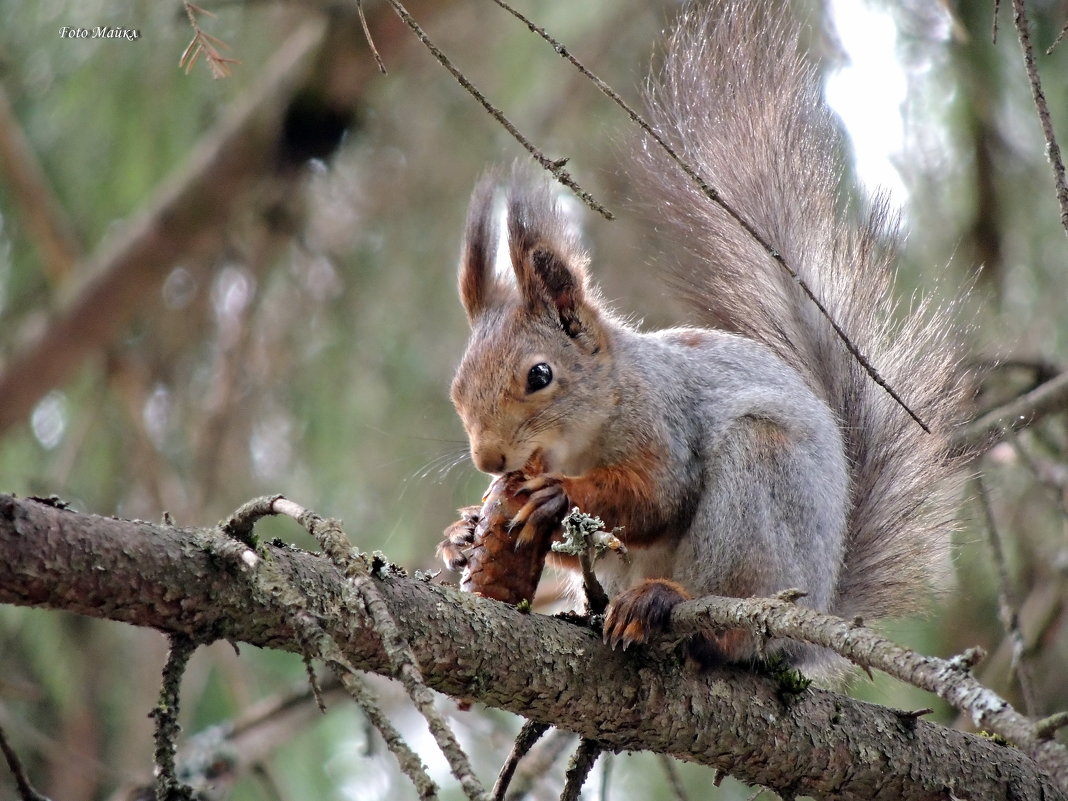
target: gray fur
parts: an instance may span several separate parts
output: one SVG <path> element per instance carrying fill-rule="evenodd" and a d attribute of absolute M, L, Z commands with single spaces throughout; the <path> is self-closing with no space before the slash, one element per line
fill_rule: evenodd
<path fill-rule="evenodd" d="M 663 71 L 649 89 L 653 121 L 662 134 L 778 249 L 822 299 L 837 322 L 935 432 L 926 435 L 856 363 L 826 321 L 760 245 L 651 146 L 636 154 L 635 167 L 658 219 L 667 219 L 692 254 L 670 276 L 708 327 L 641 333 L 612 315 L 587 280 L 585 256 L 547 188 L 514 174 L 506 201 L 510 257 L 517 281 L 506 286 L 492 272 L 493 192 L 483 183 L 473 200 L 460 282 L 473 333 L 453 386 L 453 398 L 470 437 L 475 463 L 488 472 L 519 470 L 535 452 L 545 455 L 545 469 L 584 491 L 609 526 L 614 512 L 631 520 L 632 564 L 608 561 L 599 569 L 611 596 L 647 578 L 673 579 L 694 594 L 769 595 L 794 587 L 809 593 L 803 603 L 842 615 L 872 617 L 911 612 L 947 538 L 952 510 L 945 496 L 955 468 L 947 453 L 947 430 L 956 422 L 965 387 L 945 314 L 918 314 L 899 321 L 891 294 L 890 253 L 882 247 L 887 216 L 878 210 L 859 228 L 841 222 L 836 194 L 840 176 L 837 135 L 811 69 L 798 56 L 794 23 L 779 10 L 740 1 L 719 3 L 683 22 L 668 44 Z M 632 486 L 649 488 L 645 495 L 603 489 L 597 471 L 633 462 L 645 470 Z M 536 393 L 524 390 L 525 371 L 542 360 L 553 367 L 554 383 Z"/>
<path fill-rule="evenodd" d="M 863 370 L 798 286 L 738 224 L 707 198 L 649 141 L 635 158 L 646 201 L 673 229 L 693 256 L 675 266 L 672 280 L 703 322 L 763 342 L 800 373 L 840 420 L 852 485 L 844 565 L 831 608 L 843 616 L 877 617 L 914 611 L 934 566 L 941 562 L 952 526 L 955 464 L 948 454 L 947 435 L 959 419 L 968 387 L 948 313 L 923 306 L 902 320 L 893 298 L 888 214 L 879 204 L 859 226 L 842 223 L 839 198 L 841 137 L 831 114 L 822 101 L 816 73 L 798 51 L 796 21 L 780 9 L 741 1 L 719 3 L 683 18 L 667 45 L 662 72 L 651 81 L 647 94 L 654 128 L 776 248 L 822 299 L 829 312 L 882 375 L 933 430 L 926 435 Z"/>

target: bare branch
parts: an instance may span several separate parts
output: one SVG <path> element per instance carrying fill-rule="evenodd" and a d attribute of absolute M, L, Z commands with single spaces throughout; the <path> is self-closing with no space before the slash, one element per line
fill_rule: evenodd
<path fill-rule="evenodd" d="M 978 497 L 985 521 L 991 554 L 998 578 L 998 595 L 999 617 L 1011 644 L 1011 669 L 1019 684 L 1027 713 L 1033 716 L 1038 712 L 1030 666 L 1028 662 L 1017 607 L 1014 599 L 1000 532 L 985 482 L 981 475 L 977 475 L 975 481 Z"/>
<path fill-rule="evenodd" d="M 21 801 L 49 801 L 49 799 L 36 791 L 27 777 L 20 759 L 8 741 L 2 727 L 0 727 L 0 748 L 15 780 Z"/>
<path fill-rule="evenodd" d="M 338 674 L 342 685 L 364 712 L 370 722 L 380 734 L 402 771 L 412 782 L 420 798 L 429 801 L 438 798 L 438 787 L 429 775 L 425 766 L 420 758 L 408 745 L 389 719 L 382 711 L 366 684 L 355 674 L 347 670 L 339 670 Z"/>
<path fill-rule="evenodd" d="M 1010 791 L 1017 799 L 1064 798 L 1065 780 L 1054 759 L 1064 748 L 1049 740 L 1035 748 L 1025 739 L 1014 739 L 1022 751 L 916 719 L 813 688 L 793 697 L 786 708 L 772 679 L 737 670 L 696 673 L 681 668 L 675 656 L 653 647 L 614 653 L 589 629 L 385 571 L 369 578 L 420 666 L 427 685 L 454 697 L 472 699 L 554 725 L 617 750 L 648 750 L 715 767 L 745 782 L 793 794 L 833 795 L 839 799 L 926 799 L 943 795 L 947 786 L 960 798 L 1005 797 Z M 42 503 L 0 495 L 0 602 L 62 609 L 200 637 L 215 636 L 303 654 L 307 650 L 285 597 L 257 590 L 254 574 L 230 548 L 248 549 L 212 529 L 179 529 L 75 513 Z M 369 609 L 357 600 L 341 572 L 325 558 L 263 543 L 260 564 L 273 563 L 280 577 L 301 593 L 302 611 L 339 645 L 348 664 L 392 676 L 393 666 Z M 1000 731 L 1008 708 L 981 687 L 975 697 L 989 701 L 989 713 L 979 716 L 986 728 Z"/>
<path fill-rule="evenodd" d="M 954 450 L 969 452 L 983 452 L 1013 433 L 1033 425 L 1050 414 L 1068 411 L 1068 372 L 1065 372 L 1011 401 L 982 415 L 962 429 L 953 438 Z"/>
<path fill-rule="evenodd" d="M 569 62 L 604 94 L 617 104 L 640 129 L 654 141 L 708 199 L 722 208 L 794 281 L 803 293 L 829 323 L 838 337 L 869 376 L 927 433 L 931 433 L 926 423 L 919 417 L 887 382 L 833 317 L 822 301 L 803 278 L 791 267 L 782 254 L 695 169 L 675 151 L 662 135 L 655 129 L 616 92 L 575 58 L 563 44 L 548 34 L 546 30 L 536 24 L 502 0 L 492 1 L 527 25 L 529 29 L 547 41 L 559 55 Z"/>
<path fill-rule="evenodd" d="M 1040 737 L 1033 721 L 1020 714 L 1006 701 L 974 679 L 968 671 L 982 655 L 976 648 L 949 661 L 920 655 L 896 644 L 856 621 L 851 622 L 780 599 L 742 599 L 707 597 L 681 604 L 672 611 L 671 630 L 674 634 L 695 633 L 710 628 L 744 628 L 754 632 L 758 637 L 787 638 L 826 647 L 864 668 L 876 668 L 907 683 L 933 693 L 968 715 L 977 727 L 999 734 L 1033 758 L 1068 788 L 1068 749 Z"/>
<path fill-rule="evenodd" d="M 285 99 L 300 86 L 300 76 L 323 41 L 327 25 L 317 17 L 298 28 L 273 57 L 257 86 L 251 88 L 244 101 L 211 132 L 174 179 L 168 182 L 146 206 L 146 210 L 105 243 L 78 272 L 86 277 L 37 335 L 12 355 L 0 376 L 0 433 L 25 417 L 42 394 L 61 383 L 90 355 L 115 336 L 132 316 L 143 308 L 144 296 L 160 284 L 176 260 L 216 247 L 232 213 L 274 156 L 274 132 L 279 128 Z"/>
<path fill-rule="evenodd" d="M 246 503 L 220 526 L 224 532 L 252 545 L 251 530 L 256 521 L 266 515 L 281 514 L 293 518 L 317 540 L 332 563 L 344 574 L 358 594 L 371 618 L 389 657 L 393 676 L 400 679 L 413 703 L 427 721 L 429 728 L 455 776 L 471 800 L 489 799 L 450 727 L 433 703 L 433 697 L 424 681 L 419 664 L 372 580 L 370 561 L 353 549 L 337 520 L 324 518 L 281 496 L 266 496 Z M 345 671 L 354 669 L 346 660 L 333 658 L 343 669 L 340 676 L 347 689 L 360 690 L 356 682 L 345 677 Z M 367 693 L 360 693 L 360 704 L 381 723 L 384 719 L 374 708 L 365 706 Z M 418 780 L 417 787 L 427 788 L 430 780 L 423 770 L 412 773 Z M 408 759 L 409 754 L 398 754 L 398 760 Z"/>
<path fill-rule="evenodd" d="M 1057 199 L 1061 209 L 1060 216 L 1062 226 L 1068 235 L 1068 182 L 1059 146 L 1056 139 L 1049 110 L 1036 65 L 1034 51 L 1031 41 L 1030 27 L 1026 13 L 1025 0 L 1013 0 L 1014 21 L 1024 56 L 1024 63 L 1033 98 L 1047 146 L 1047 155 L 1053 172 Z"/>
<path fill-rule="evenodd" d="M 155 798 L 159 801 L 176 801 L 180 799 L 193 800 L 193 790 L 177 780 L 175 768 L 176 743 L 180 728 L 178 721 L 181 680 L 189 660 L 196 648 L 196 642 L 186 634 L 173 633 L 169 636 L 170 646 L 162 677 L 159 700 L 152 714 L 155 724 L 154 730 L 156 775 Z"/>
<path fill-rule="evenodd" d="M 603 750 L 602 746 L 593 740 L 583 738 L 580 742 L 568 766 L 565 777 L 565 785 L 559 801 L 577 801 L 587 778 Z"/>
<path fill-rule="evenodd" d="M 31 237 L 40 255 L 42 265 L 51 282 L 58 284 L 69 278 L 81 256 L 81 248 L 71 223 L 48 181 L 31 145 L 27 140 L 10 106 L 6 93 L 0 86 L 0 167 L 10 186 L 11 196 L 19 208 L 21 225 Z"/>
<path fill-rule="evenodd" d="M 562 184 L 566 186 L 590 208 L 609 220 L 614 219 L 612 213 L 602 205 L 589 193 L 578 185 L 564 168 L 568 160 L 564 159 L 554 160 L 550 159 L 516 128 L 506 116 L 490 102 L 431 40 L 399 0 L 387 0 L 398 15 L 434 57 L 456 80 L 468 93 L 472 95 L 494 119 L 526 149 L 543 168 L 549 172 Z"/>
<path fill-rule="evenodd" d="M 550 728 L 548 724 L 530 721 L 526 721 L 522 727 L 515 740 L 513 747 L 499 773 L 491 793 L 493 801 L 503 801 L 516 769 L 520 761 L 543 734 Z"/>
<path fill-rule="evenodd" d="M 388 74 L 385 64 L 380 54 L 375 45 L 364 11 L 362 0 L 355 0 L 358 14 L 360 22 L 366 41 L 381 74 L 385 75 Z"/>
<path fill-rule="evenodd" d="M 521 801 L 531 795 L 535 787 L 556 764 L 564 754 L 568 747 L 576 738 L 571 732 L 553 728 L 547 736 L 532 749 L 530 755 L 520 763 L 506 792 L 501 801 Z"/>

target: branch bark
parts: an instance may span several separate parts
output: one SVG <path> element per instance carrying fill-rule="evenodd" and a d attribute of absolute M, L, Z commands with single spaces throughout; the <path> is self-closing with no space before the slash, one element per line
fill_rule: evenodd
<path fill-rule="evenodd" d="M 374 579 L 432 688 L 453 697 L 472 699 L 568 730 L 615 750 L 650 750 L 718 768 L 742 780 L 774 788 L 785 795 L 804 794 L 840 799 L 1065 798 L 1064 792 L 1031 759 L 1015 749 L 830 692 L 810 690 L 784 703 L 773 680 L 741 671 L 693 672 L 679 665 L 674 655 L 647 648 L 613 653 L 594 631 L 563 620 L 533 614 L 385 570 Z M 242 559 L 248 548 L 213 529 L 177 528 L 75 513 L 40 502 L 0 494 L 0 602 L 65 610 L 208 640 L 220 638 L 299 653 L 303 645 L 282 597 L 260 591 L 254 575 L 265 560 L 303 594 L 305 607 L 338 642 L 351 664 L 389 676 L 392 667 L 366 608 L 345 604 L 345 578 L 327 559 L 292 549 L 261 546 L 261 560 Z"/>

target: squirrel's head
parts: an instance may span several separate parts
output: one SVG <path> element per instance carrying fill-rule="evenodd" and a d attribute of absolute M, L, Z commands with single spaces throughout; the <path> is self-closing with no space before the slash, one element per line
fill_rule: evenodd
<path fill-rule="evenodd" d="M 586 257 L 567 218 L 555 202 L 548 185 L 514 175 L 504 194 L 510 269 L 502 274 L 497 270 L 498 230 L 498 182 L 492 175 L 484 178 L 474 192 L 469 212 L 459 273 L 460 296 L 473 332 L 452 385 L 451 397 L 468 434 L 475 467 L 493 475 L 520 469 L 539 451 L 546 471 L 577 475 L 595 466 L 596 441 L 616 402 L 612 373 L 612 348 L 605 314 L 594 291 L 587 285 Z"/>

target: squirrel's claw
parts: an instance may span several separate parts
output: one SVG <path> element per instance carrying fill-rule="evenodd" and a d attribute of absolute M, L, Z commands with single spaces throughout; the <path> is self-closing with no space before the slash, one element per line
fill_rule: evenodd
<path fill-rule="evenodd" d="M 676 605 L 690 598 L 690 594 L 680 584 L 664 579 L 649 579 L 636 586 L 622 592 L 612 600 L 605 618 L 602 640 L 614 650 L 620 644 L 625 651 L 631 644 L 645 642 L 657 633 L 666 631 L 669 627 L 671 611 Z"/>
<path fill-rule="evenodd" d="M 554 474 L 541 474 L 525 482 L 517 491 L 517 495 L 528 494 L 528 500 L 513 518 L 510 525 L 513 529 L 521 527 L 516 540 L 517 546 L 523 546 L 534 540 L 538 531 L 546 527 L 555 528 L 559 525 L 569 505 L 569 500 L 562 482 L 564 477 Z"/>
<path fill-rule="evenodd" d="M 445 529 L 444 538 L 438 545 L 436 551 L 437 556 L 441 558 L 447 569 L 454 571 L 461 571 L 467 564 L 467 557 L 466 553 L 469 546 L 473 544 L 475 536 L 475 529 L 479 521 L 481 510 L 479 506 L 469 506 L 458 510 L 462 518 Z"/>

